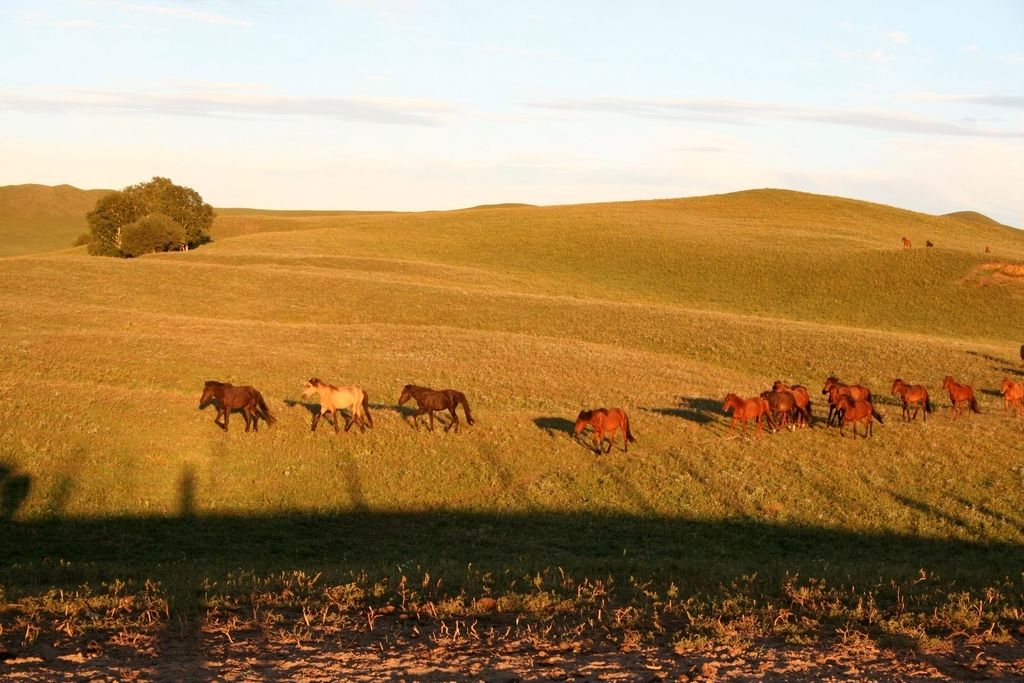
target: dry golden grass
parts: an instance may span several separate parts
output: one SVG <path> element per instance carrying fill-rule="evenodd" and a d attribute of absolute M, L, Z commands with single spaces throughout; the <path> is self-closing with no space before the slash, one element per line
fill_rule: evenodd
<path fill-rule="evenodd" d="M 900 634 L 953 632 L 970 613 L 949 602 L 952 592 L 983 602 L 974 631 L 1002 632 L 1021 623 L 1022 495 L 1021 422 L 1005 417 L 994 390 L 1003 376 L 1016 374 L 1021 288 L 1001 281 L 981 286 L 969 276 L 995 257 L 1011 266 L 1024 260 L 1024 238 L 1018 232 L 848 200 L 773 190 L 705 198 L 583 206 L 482 208 L 448 213 L 299 215 L 238 211 L 217 219 L 214 243 L 191 252 L 124 260 L 93 258 L 74 252 L 8 259 L 0 272 L 0 487 L 9 566 L 0 576 L 10 614 L 49 589 L 156 580 L 171 593 L 169 611 L 202 612 L 219 599 L 234 604 L 252 584 L 299 570 L 360 591 L 353 610 L 394 601 L 404 577 L 423 586 L 416 599 L 460 613 L 481 594 L 499 596 L 504 606 L 569 629 L 602 625 L 623 634 L 624 617 L 582 596 L 595 579 L 615 587 L 607 605 L 638 610 L 631 630 L 659 638 L 715 638 L 716 623 L 753 623 L 757 631 L 795 638 L 830 637 L 839 626 Z M 779 378 L 808 385 L 814 395 L 828 373 L 873 387 L 886 418 L 871 440 L 842 438 L 823 427 L 750 441 L 727 434 L 720 401 L 729 390 L 751 396 Z M 367 388 L 377 426 L 366 434 L 309 433 L 310 413 L 298 394 L 308 376 Z M 414 432 L 393 403 L 405 382 L 457 387 L 467 393 L 478 423 L 455 434 Z M 947 405 L 938 384 L 946 373 L 977 387 L 984 413 L 954 422 L 941 410 L 924 423 L 903 424 L 887 389 L 895 376 L 928 385 L 937 406 Z M 195 406 L 206 378 L 256 385 L 280 422 L 247 435 L 237 415 L 225 435 Z M 620 404 L 630 412 L 638 445 L 598 457 L 570 438 L 570 422 L 581 408 Z M 937 249 L 900 249 L 902 234 L 939 244 Z M 777 619 L 782 606 L 811 620 L 798 622 Z M 324 598 L 310 588 L 302 610 Z"/>

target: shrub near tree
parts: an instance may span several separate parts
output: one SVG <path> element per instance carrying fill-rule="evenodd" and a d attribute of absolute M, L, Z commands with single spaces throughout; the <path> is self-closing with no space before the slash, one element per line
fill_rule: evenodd
<path fill-rule="evenodd" d="M 151 181 L 130 186 L 99 198 L 94 210 L 86 214 L 90 229 L 89 254 L 127 257 L 155 251 L 194 247 L 210 241 L 209 231 L 214 217 L 213 208 L 193 189 L 176 185 L 166 178 L 154 177 Z M 181 239 L 177 239 L 179 233 L 166 225 L 167 219 L 180 227 Z M 141 251 L 147 244 L 154 248 Z M 154 217 L 154 221 L 144 221 L 148 217 Z"/>
<path fill-rule="evenodd" d="M 156 213 L 147 215 L 123 229 L 121 250 L 124 256 L 133 257 L 154 252 L 175 250 L 186 244 L 186 234 L 184 228 L 165 214 Z"/>

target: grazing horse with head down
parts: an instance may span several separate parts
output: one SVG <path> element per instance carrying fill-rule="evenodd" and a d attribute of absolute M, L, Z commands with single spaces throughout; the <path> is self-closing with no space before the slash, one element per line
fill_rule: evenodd
<path fill-rule="evenodd" d="M 923 385 L 909 385 L 900 378 L 896 378 L 892 384 L 891 395 L 895 396 L 899 396 L 902 402 L 903 418 L 906 421 L 916 419 L 919 409 L 923 406 L 925 412 L 922 414 L 923 420 L 926 420 L 926 414 L 932 412 L 932 407 L 927 390 Z M 911 418 L 909 408 L 912 404 L 914 407 L 914 412 Z"/>
<path fill-rule="evenodd" d="M 355 386 L 338 387 L 324 382 L 314 377 L 306 382 L 302 392 L 302 397 L 309 397 L 315 393 L 319 395 L 320 405 L 320 411 L 314 415 L 310 431 L 315 431 L 320 418 L 330 415 L 336 434 L 339 430 L 338 415 L 341 410 L 348 409 L 352 416 L 346 419 L 344 431 L 348 431 L 354 423 L 358 423 L 361 431 L 365 431 L 366 426 L 373 427 L 373 421 L 369 409 L 367 393 L 359 387 Z"/>
<path fill-rule="evenodd" d="M 270 425 L 277 421 L 271 414 L 260 392 L 250 386 L 235 386 L 229 383 L 207 380 L 199 402 L 200 410 L 211 401 L 216 402 L 217 410 L 214 422 L 226 432 L 228 428 L 229 416 L 232 410 L 240 409 L 246 424 L 245 431 L 258 431 L 258 423 L 260 416 Z"/>
<path fill-rule="evenodd" d="M 841 420 L 841 410 L 837 405 L 837 400 L 838 396 L 843 395 L 849 396 L 853 401 L 864 400 L 871 401 L 871 392 L 866 386 L 860 385 L 847 385 L 842 383 L 834 376 L 830 376 L 826 378 L 821 394 L 829 396 L 829 406 L 828 425 L 831 426 L 834 417 L 839 417 Z"/>
<path fill-rule="evenodd" d="M 947 375 L 944 379 L 942 385 L 948 391 L 951 402 L 951 410 L 954 420 L 961 415 L 963 411 L 963 405 L 969 405 L 971 412 L 980 413 L 977 402 L 971 386 L 957 383 L 951 376 Z"/>
<path fill-rule="evenodd" d="M 840 435 L 844 435 L 843 429 L 846 423 L 850 422 L 853 426 L 853 438 L 857 437 L 857 423 L 862 421 L 865 425 L 864 439 L 873 433 L 872 424 L 872 418 L 882 423 L 882 416 L 876 412 L 870 400 L 854 400 L 848 395 L 842 394 L 837 397 L 837 404 L 842 413 L 840 424 Z"/>
<path fill-rule="evenodd" d="M 444 427 L 446 433 L 453 425 L 457 433 L 459 429 L 459 422 L 456 409 L 460 404 L 463 408 L 468 425 L 473 425 L 475 421 L 471 414 L 470 408 L 467 400 L 463 393 L 453 389 L 436 390 L 416 385 L 406 384 L 398 400 L 399 406 L 411 399 L 415 400 L 419 408 L 413 415 L 413 425 L 418 431 L 419 427 L 418 416 L 425 414 L 429 414 L 430 430 L 433 431 L 435 411 L 447 410 L 451 417 L 451 422 Z"/>
<path fill-rule="evenodd" d="M 610 453 L 617 431 L 621 429 L 623 436 L 623 451 L 628 452 L 628 443 L 636 441 L 631 432 L 628 417 L 623 409 L 617 408 L 599 408 L 592 410 L 584 410 L 579 413 L 574 426 L 574 438 L 578 438 L 581 433 L 589 426 L 593 428 L 593 437 L 594 449 L 596 453 Z M 602 451 L 606 438 L 608 443 L 607 449 Z"/>
<path fill-rule="evenodd" d="M 1004 412 L 1009 412 L 1010 407 L 1013 407 L 1014 416 L 1018 417 L 1018 405 L 1024 410 L 1024 383 L 1020 383 L 1004 378 L 1001 383 L 1001 392 L 1004 397 Z"/>
<path fill-rule="evenodd" d="M 733 393 L 729 393 L 726 397 L 722 408 L 725 413 L 732 412 L 732 419 L 727 432 L 732 431 L 737 421 L 742 421 L 742 432 L 746 436 L 746 427 L 749 420 L 756 420 L 756 436 L 760 436 L 762 428 L 762 417 L 768 414 L 770 409 L 767 401 L 760 397 L 744 399 Z"/>

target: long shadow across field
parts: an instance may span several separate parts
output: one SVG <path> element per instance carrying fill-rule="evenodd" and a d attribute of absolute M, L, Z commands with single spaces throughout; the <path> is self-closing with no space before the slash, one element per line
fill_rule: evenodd
<path fill-rule="evenodd" d="M 982 543 L 887 533 L 872 534 L 744 519 L 713 520 L 611 513 L 538 511 L 516 514 L 446 510 L 403 512 L 371 510 L 362 499 L 357 510 L 322 513 L 286 513 L 267 515 L 214 515 L 198 513 L 188 472 L 182 479 L 182 512 L 174 516 L 15 520 L 0 517 L 0 536 L 4 559 L 0 577 L 9 597 L 47 587 L 77 586 L 81 581 L 149 577 L 181 563 L 205 577 L 243 569 L 269 573 L 297 569 L 322 572 L 340 581 L 359 573 L 387 576 L 396 566 L 419 567 L 455 586 L 469 564 L 481 571 L 520 577 L 559 566 L 579 576 L 612 576 L 674 581 L 693 590 L 713 590 L 737 577 L 755 573 L 767 578 L 793 573 L 845 582 L 876 581 L 915 575 L 922 568 L 956 581 L 962 590 L 989 585 L 1002 577 L 1018 576 L 1024 561 L 1024 546 L 1013 543 Z"/>

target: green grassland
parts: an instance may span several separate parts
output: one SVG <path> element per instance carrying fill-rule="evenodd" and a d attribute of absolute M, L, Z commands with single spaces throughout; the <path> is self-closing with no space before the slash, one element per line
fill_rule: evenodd
<path fill-rule="evenodd" d="M 30 639 L 75 616 L 66 636 L 122 629 L 150 632 L 174 617 L 207 625 L 254 601 L 279 611 L 271 626 L 311 639 L 307 609 L 353 627 L 367 609 L 390 604 L 457 618 L 528 618 L 523 623 L 671 642 L 730 637 L 832 638 L 842 628 L 921 645 L 959 631 L 1001 638 L 1024 623 L 1024 422 L 1004 415 L 998 382 L 1022 375 L 1015 352 L 1022 339 L 1024 234 L 1008 227 L 831 197 L 765 190 L 690 199 L 552 207 L 504 206 L 426 213 L 220 211 L 212 243 L 194 251 L 124 260 L 88 257 L 81 248 L 0 260 L 0 541 L 3 638 Z M 779 377 L 817 391 L 828 373 L 872 387 L 886 419 L 870 439 L 845 439 L 823 426 L 750 440 L 727 434 L 720 403 L 728 391 L 753 396 Z M 299 395 L 308 377 L 366 388 L 377 427 L 365 433 L 309 432 L 312 406 Z M 455 433 L 413 431 L 395 401 L 405 382 L 458 388 L 468 395 L 478 424 Z M 238 415 L 224 434 L 196 404 L 205 379 L 255 385 L 266 397 L 279 423 L 247 435 Z M 571 423 L 580 408 L 619 404 L 629 410 L 638 444 L 600 457 L 570 438 Z M 939 410 L 925 422 L 903 423 L 888 389 L 895 376 L 927 385 Z M 976 386 L 983 413 L 953 421 L 939 383 L 946 373 Z M 145 599 L 165 601 L 156 620 L 129 620 Z M 502 614 L 480 617 L 474 600 L 494 596 Z M 937 247 L 901 249 L 902 235 Z M 137 607 L 117 612 L 127 591 Z"/>

